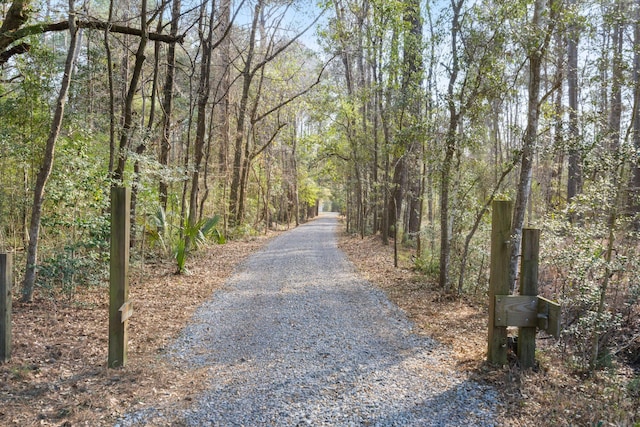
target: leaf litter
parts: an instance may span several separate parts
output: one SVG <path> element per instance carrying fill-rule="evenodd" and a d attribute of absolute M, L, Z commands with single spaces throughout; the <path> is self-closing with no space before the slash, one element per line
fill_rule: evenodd
<path fill-rule="evenodd" d="M 72 301 L 58 301 L 36 294 L 33 303 L 13 302 L 12 321 L 13 348 L 11 361 L 0 365 L 0 426 L 111 426 L 123 414 L 152 404 L 156 407 L 186 404 L 205 386 L 202 380 L 207 376 L 196 371 L 171 365 L 163 355 L 168 345 L 185 326 L 198 306 L 220 287 L 241 261 L 265 244 L 275 233 L 249 240 L 229 242 L 223 245 L 212 245 L 192 255 L 189 275 L 174 275 L 175 265 L 170 261 L 131 266 L 129 297 L 133 302 L 134 313 L 129 322 L 129 339 L 128 362 L 124 368 L 110 369 L 106 368 L 108 345 L 108 285 L 96 287 L 79 287 Z"/>
<path fill-rule="evenodd" d="M 132 268 L 130 298 L 134 303 L 134 314 L 129 323 L 129 355 L 127 367 L 116 369 L 106 369 L 108 317 L 108 291 L 106 287 L 79 287 L 73 302 L 54 301 L 37 295 L 33 303 L 13 302 L 13 357 L 8 363 L 0 364 L 0 426 L 112 426 L 123 414 L 148 408 L 187 407 L 207 385 L 205 368 L 176 367 L 164 357 L 165 350 L 189 321 L 195 309 L 223 284 L 238 263 L 263 246 L 273 234 L 269 236 L 208 247 L 192 256 L 190 274 L 176 277 L 173 262 L 156 262 Z M 364 277 L 384 290 L 392 301 L 402 308 L 422 332 L 452 348 L 453 362 L 457 368 L 468 372 L 478 381 L 489 383 L 499 390 L 505 403 L 500 414 L 500 425 L 523 426 L 546 424 L 563 425 L 632 425 L 640 419 L 640 404 L 624 394 L 624 380 L 634 375 L 622 366 L 618 375 L 602 373 L 586 379 L 571 371 L 553 344 L 542 343 L 538 370 L 521 371 L 514 363 L 499 369 L 485 363 L 487 306 L 480 297 L 453 298 L 443 293 L 430 280 L 412 270 L 406 252 L 399 268 L 393 268 L 393 246 L 384 246 L 378 237 L 353 237 L 342 233 L 340 246 Z"/>

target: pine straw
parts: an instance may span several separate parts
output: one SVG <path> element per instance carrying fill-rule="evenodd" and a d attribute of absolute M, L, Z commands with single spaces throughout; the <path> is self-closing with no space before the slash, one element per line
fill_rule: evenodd
<path fill-rule="evenodd" d="M 518 368 L 514 356 L 510 353 L 510 365 L 500 368 L 486 364 L 488 302 L 471 298 L 454 298 L 441 292 L 431 280 L 411 270 L 408 254 L 402 252 L 399 269 L 393 267 L 393 246 L 383 246 L 379 237 L 371 236 L 363 239 L 343 234 L 340 239 L 340 246 L 363 275 L 382 289 L 413 320 L 423 333 L 436 339 L 452 349 L 452 355 L 458 368 L 469 373 L 475 380 L 491 384 L 498 390 L 504 403 L 500 409 L 498 424 L 506 426 L 580 426 L 603 425 L 640 426 L 640 390 L 634 394 L 626 392 L 627 386 L 634 377 L 640 387 L 640 377 L 628 366 L 618 364 L 615 371 L 601 372 L 589 377 L 581 375 L 571 368 L 560 347 L 552 340 L 538 339 L 538 369 L 523 371 Z"/>
<path fill-rule="evenodd" d="M 37 296 L 34 302 L 29 304 L 13 302 L 13 352 L 11 361 L 0 366 L 0 425 L 30 426 L 35 425 L 75 426 L 79 425 L 100 426 L 112 425 L 121 414 L 152 405 L 157 408 L 174 407 L 189 403 L 204 386 L 205 373 L 173 366 L 162 356 L 166 348 L 188 321 L 196 308 L 224 283 L 237 264 L 268 241 L 264 236 L 250 241 L 233 241 L 223 245 L 215 245 L 197 253 L 187 261 L 192 268 L 189 275 L 176 276 L 173 263 L 160 263 L 133 269 L 129 297 L 133 301 L 134 313 L 129 322 L 129 349 L 127 367 L 107 370 L 106 359 L 108 344 L 108 287 L 79 288 L 72 302 L 57 302 Z"/>

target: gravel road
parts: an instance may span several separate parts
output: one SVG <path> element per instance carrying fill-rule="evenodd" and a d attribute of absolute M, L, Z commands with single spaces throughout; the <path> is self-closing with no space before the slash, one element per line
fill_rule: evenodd
<path fill-rule="evenodd" d="M 318 219 L 279 236 L 264 249 L 250 257 L 212 298 L 203 305 L 170 351 L 170 355 L 177 363 L 208 368 L 210 387 L 192 407 L 178 415 L 181 425 L 196 426 L 429 426 L 493 425 L 498 400 L 494 390 L 470 380 L 454 369 L 447 349 L 432 340 L 412 333 L 413 326 L 401 310 L 388 301 L 383 293 L 361 278 L 336 244 L 337 216 L 325 213 Z M 132 414 L 118 425 L 140 425 L 143 417 Z"/>

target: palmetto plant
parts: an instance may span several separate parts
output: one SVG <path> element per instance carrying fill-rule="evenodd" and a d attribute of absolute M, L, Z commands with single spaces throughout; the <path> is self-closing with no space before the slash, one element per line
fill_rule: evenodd
<path fill-rule="evenodd" d="M 213 238 L 216 243 L 221 244 L 227 243 L 225 237 L 216 227 L 220 220 L 220 215 L 203 219 L 192 225 L 186 223 L 182 230 L 182 238 L 178 239 L 174 248 L 174 255 L 177 265 L 177 274 L 182 274 L 186 272 L 186 259 L 188 254 L 192 248 L 196 248 L 206 242 L 208 238 Z"/>

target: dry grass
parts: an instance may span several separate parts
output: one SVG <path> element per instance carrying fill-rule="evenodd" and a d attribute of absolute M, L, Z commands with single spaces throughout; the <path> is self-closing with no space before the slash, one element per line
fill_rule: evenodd
<path fill-rule="evenodd" d="M 640 377 L 629 366 L 619 365 L 615 369 L 587 377 L 573 371 L 563 356 L 562 348 L 554 344 L 554 340 L 538 340 L 538 355 L 539 367 L 535 370 L 521 371 L 513 359 L 510 365 L 501 368 L 490 366 L 485 362 L 487 345 L 487 301 L 453 298 L 444 294 L 428 279 L 411 270 L 410 264 L 406 260 L 397 269 L 393 267 L 393 248 L 383 246 L 379 238 L 374 236 L 363 238 L 341 235 L 340 246 L 364 276 L 384 290 L 392 301 L 401 307 L 423 332 L 452 348 L 457 368 L 468 372 L 476 380 L 494 385 L 500 391 L 504 405 L 500 408 L 499 423 L 505 426 L 640 426 L 640 390 L 634 394 L 626 391 L 634 379 L 640 384 Z M 409 259 L 406 253 L 400 259 Z"/>
<path fill-rule="evenodd" d="M 73 303 L 61 303 L 39 297 L 31 304 L 14 303 L 13 318 L 13 352 L 11 361 L 0 366 L 0 425 L 5 426 L 103 426 L 112 425 L 121 414 L 152 405 L 157 408 L 174 407 L 189 403 L 204 386 L 206 375 L 170 365 L 162 356 L 166 347 L 186 324 L 197 307 L 221 286 L 239 262 L 266 243 L 267 239 L 263 237 L 248 241 L 234 241 L 199 252 L 189 260 L 190 275 L 174 276 L 175 266 L 171 263 L 158 263 L 133 270 L 130 288 L 130 298 L 134 304 L 134 314 L 129 323 L 129 349 L 127 366 L 119 369 L 106 369 L 108 341 L 108 291 L 105 287 L 79 288 Z"/>

